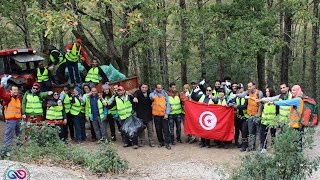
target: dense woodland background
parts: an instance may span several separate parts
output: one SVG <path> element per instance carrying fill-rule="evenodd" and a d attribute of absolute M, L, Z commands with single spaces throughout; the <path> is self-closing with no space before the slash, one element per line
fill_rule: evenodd
<path fill-rule="evenodd" d="M 167 86 L 169 82 L 176 82 L 179 86 L 193 80 L 206 79 L 210 85 L 216 80 L 229 75 L 235 81 L 245 83 L 251 80 L 256 81 L 260 89 L 271 86 L 278 90 L 280 82 L 287 82 L 291 86 L 296 83 L 301 84 L 306 94 L 316 98 L 320 88 L 317 82 L 319 75 L 318 70 L 319 64 L 318 60 L 319 24 L 319 0 L 189 0 L 47 0 L 1 0 L 0 5 L 0 48 L 27 47 L 36 48 L 40 53 L 47 46 L 51 44 L 61 49 L 67 44 L 80 37 L 84 40 L 84 44 L 91 58 L 96 57 L 103 64 L 111 64 L 127 75 L 138 74 L 142 81 L 152 85 L 159 82 Z"/>

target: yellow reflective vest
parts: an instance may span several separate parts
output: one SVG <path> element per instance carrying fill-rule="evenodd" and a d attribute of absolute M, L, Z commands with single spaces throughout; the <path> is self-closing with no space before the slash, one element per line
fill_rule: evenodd
<path fill-rule="evenodd" d="M 41 75 L 40 68 L 37 68 L 37 76 L 38 82 L 44 82 L 49 80 L 49 76 L 48 69 L 46 68 L 44 68 L 44 70 L 42 74 Z"/>
<path fill-rule="evenodd" d="M 174 96 L 174 98 L 171 96 L 169 96 L 169 101 L 171 109 L 170 111 L 170 115 L 175 115 L 180 114 L 182 113 L 182 109 L 181 102 L 179 96 L 175 95 L 177 96 Z"/>
<path fill-rule="evenodd" d="M 88 72 L 86 78 L 85 77 L 85 82 L 90 82 L 90 81 L 94 83 L 99 83 L 99 68 L 97 67 L 92 67 Z"/>

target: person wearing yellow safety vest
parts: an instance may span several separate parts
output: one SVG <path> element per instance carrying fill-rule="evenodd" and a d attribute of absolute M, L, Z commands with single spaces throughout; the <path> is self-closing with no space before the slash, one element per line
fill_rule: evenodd
<path fill-rule="evenodd" d="M 98 65 L 98 61 L 95 59 L 94 59 L 91 64 L 91 68 L 90 66 L 85 66 L 87 70 L 87 74 L 85 78 L 85 82 L 90 84 L 90 87 L 94 87 L 96 85 L 101 81 L 104 85 L 105 82 L 108 82 L 108 79 L 106 75 L 103 71 Z M 101 76 L 101 80 L 100 78 Z"/>
<path fill-rule="evenodd" d="M 280 86 L 280 88 L 281 94 L 280 94 L 276 96 L 262 98 L 260 101 L 265 102 L 275 101 L 288 100 L 292 99 L 292 95 L 290 91 L 289 92 L 289 87 L 287 83 L 282 83 Z M 278 113 L 279 118 L 277 118 L 278 122 L 276 123 L 281 127 L 285 125 L 288 125 L 289 123 L 290 106 L 280 106 L 279 109 L 279 115 Z"/>
<path fill-rule="evenodd" d="M 213 89 L 211 86 L 207 86 L 206 89 L 206 93 L 205 95 L 203 94 L 198 101 L 199 102 L 207 104 L 214 104 L 213 100 L 212 99 L 214 98 L 212 93 Z M 201 148 L 208 146 L 206 147 L 209 148 L 211 147 L 210 143 L 210 139 L 206 139 L 201 137 L 200 149 Z"/>
<path fill-rule="evenodd" d="M 64 84 L 67 80 L 65 77 L 66 60 L 63 53 L 55 47 L 51 45 L 50 44 L 49 48 L 44 49 L 44 54 L 48 55 L 50 60 L 48 64 L 48 69 L 52 69 L 53 71 L 52 75 L 53 74 L 54 75 L 52 79 L 53 82 L 58 85 Z"/>
<path fill-rule="evenodd" d="M 220 87 L 221 89 L 221 81 L 219 80 L 215 80 L 214 88 L 212 92 L 212 94 L 214 98 L 218 98 L 219 95 L 218 90 Z"/>
<path fill-rule="evenodd" d="M 240 126 L 242 140 L 241 141 L 241 147 L 240 151 L 243 152 L 247 150 L 248 146 L 248 122 L 247 120 L 249 116 L 247 113 L 247 107 L 248 103 L 247 99 L 238 97 L 235 98 L 235 103 L 233 107 L 235 108 L 237 112 L 236 116 L 236 120 L 239 124 L 239 128 Z M 244 91 L 244 87 L 243 84 L 240 83 L 238 86 L 239 90 L 238 89 L 238 93 L 242 93 Z"/>
<path fill-rule="evenodd" d="M 43 99 L 47 97 L 48 95 L 52 95 L 54 93 L 51 91 L 45 92 L 41 92 L 39 91 L 40 87 L 40 84 L 38 83 L 34 83 L 31 90 L 29 90 L 24 94 L 22 102 L 22 118 L 27 122 L 35 123 L 39 126 L 41 121 L 42 121 L 43 116 L 43 112 L 42 103 Z"/>
<path fill-rule="evenodd" d="M 277 113 L 279 110 L 274 104 L 266 103 L 263 105 L 263 109 L 261 117 L 260 132 L 260 143 L 261 153 L 266 153 L 267 145 L 267 135 L 270 128 L 270 130 L 272 139 L 275 138 L 276 134 L 276 127 L 275 129 L 276 123 L 276 117 Z M 267 97 L 271 97 L 275 95 L 275 91 L 272 88 L 268 87 L 267 87 L 265 91 L 265 96 Z"/>
<path fill-rule="evenodd" d="M 85 63 L 88 65 L 90 64 L 89 60 L 85 51 L 83 47 L 82 46 L 82 40 L 78 38 L 75 43 L 67 45 L 65 49 L 67 51 L 65 55 L 66 63 L 67 69 L 68 67 L 69 76 L 71 83 L 70 85 L 72 86 L 76 84 L 76 83 L 79 84 L 81 83 L 81 79 L 78 67 L 78 62 L 82 62 L 82 58 L 83 58 Z"/>
<path fill-rule="evenodd" d="M 75 135 L 78 144 L 79 144 L 86 140 L 85 124 L 85 120 L 84 116 L 85 110 L 84 103 L 82 97 L 82 91 L 80 88 L 76 87 L 73 91 L 70 102 L 71 104 L 70 115 L 71 113 L 71 118 L 73 122 L 75 129 Z"/>
<path fill-rule="evenodd" d="M 40 91 L 47 91 L 51 90 L 51 74 L 47 67 L 44 67 L 43 62 L 39 62 L 38 64 L 38 68 L 36 69 L 35 70 L 35 77 L 37 77 L 37 82 L 40 84 L 41 88 L 40 86 Z"/>
<path fill-rule="evenodd" d="M 72 116 L 70 112 L 71 106 L 71 101 L 70 103 L 71 98 L 71 94 L 70 89 L 68 85 L 66 85 L 61 93 L 60 99 L 64 100 L 63 101 L 67 118 L 67 122 L 68 132 L 70 135 L 70 137 L 73 141 L 75 137 L 75 128 L 73 123 Z M 63 94 L 63 98 L 62 99 L 62 94 Z"/>
<path fill-rule="evenodd" d="M 82 95 L 84 106 L 85 108 L 86 99 L 91 96 L 91 89 L 89 85 L 85 84 L 84 84 L 82 88 L 83 92 L 83 97 Z M 91 141 L 93 142 L 97 141 L 96 135 L 93 127 L 92 121 L 90 121 L 90 127 L 91 137 Z"/>
<path fill-rule="evenodd" d="M 182 119 L 181 118 L 182 110 L 182 106 L 180 98 L 179 93 L 176 89 L 176 84 L 174 83 L 170 83 L 169 88 L 168 97 L 170 105 L 169 124 L 169 128 L 171 136 L 171 144 L 174 145 L 175 145 L 174 134 L 174 124 L 176 127 L 176 139 L 178 143 L 182 143 L 181 138 L 181 123 Z"/>
<path fill-rule="evenodd" d="M 1 81 L 0 88 L 0 97 L 2 101 L 4 119 L 5 121 L 5 126 L 4 141 L 5 151 L 8 152 L 12 149 L 11 148 L 14 136 L 15 134 L 17 138 L 21 133 L 20 129 L 21 125 L 21 121 L 22 115 L 21 111 L 22 107 L 21 102 L 21 98 L 19 95 L 18 87 L 14 85 L 10 87 L 10 92 L 6 92 L 5 88 L 4 87 L 3 81 Z"/>
<path fill-rule="evenodd" d="M 121 125 L 121 126 L 125 123 L 126 119 L 130 117 L 132 115 L 133 109 L 133 98 L 132 96 L 127 94 L 125 90 L 122 86 L 118 86 L 117 92 L 117 96 L 116 96 L 114 101 L 109 105 L 108 106 L 109 109 L 115 106 L 117 107 L 117 109 L 119 117 L 119 121 Z M 133 138 L 131 142 L 130 141 L 129 137 L 125 136 L 125 134 L 121 132 L 123 144 L 123 147 L 126 147 L 133 146 L 133 149 L 138 149 L 138 137 Z"/>
<path fill-rule="evenodd" d="M 134 96 L 133 102 L 135 103 L 135 108 L 138 119 L 139 118 L 144 120 L 144 124 L 146 125 L 148 134 L 149 144 L 150 147 L 154 147 L 153 132 L 154 132 L 153 128 L 152 109 L 152 102 L 150 98 L 149 97 L 151 92 L 150 92 L 147 84 L 144 83 L 139 86 L 139 90 L 136 91 L 133 96 Z M 145 132 L 143 131 L 139 136 L 139 146 L 144 146 L 145 140 Z"/>
<path fill-rule="evenodd" d="M 47 105 L 45 122 L 50 125 L 55 126 L 53 127 L 57 126 L 60 128 L 59 133 L 59 138 L 65 142 L 66 142 L 68 137 L 66 124 L 67 124 L 65 109 L 62 102 L 60 101 L 59 100 L 59 93 L 54 91 L 52 99 L 48 100 Z"/>
<path fill-rule="evenodd" d="M 234 145 L 239 148 L 241 148 L 241 144 L 239 142 L 239 137 L 241 129 L 241 124 L 240 126 L 241 121 L 238 121 L 237 114 L 237 108 L 234 108 L 234 115 L 235 113 L 234 120 L 235 131 L 234 142 L 235 142 Z M 232 83 L 231 84 L 231 92 L 227 93 L 228 99 L 232 99 L 233 98 L 229 98 L 234 94 L 237 94 L 239 89 L 239 84 L 235 82 L 234 82 Z M 232 102 L 235 104 L 235 101 Z M 242 83 L 241 85 L 243 86 Z"/>
<path fill-rule="evenodd" d="M 247 151 L 251 151 L 256 149 L 256 143 L 255 145 L 256 139 L 256 135 L 257 129 L 256 131 L 257 121 L 257 117 L 258 119 L 261 115 L 262 109 L 262 104 L 257 101 L 257 99 L 259 99 L 263 98 L 263 94 L 262 91 L 258 90 L 255 83 L 251 81 L 247 85 L 247 91 L 244 91 L 243 93 L 232 95 L 232 98 L 239 97 L 243 98 L 243 97 L 248 99 L 248 103 L 247 112 L 249 116 L 248 120 L 249 140 L 249 147 L 247 150 Z"/>
<path fill-rule="evenodd" d="M 108 112 L 107 119 L 110 127 L 111 135 L 111 141 L 116 141 L 116 135 L 115 126 L 117 119 L 118 114 L 117 113 L 117 107 L 115 106 L 109 109 L 108 108 Z M 107 103 L 109 105 L 115 100 L 115 96 L 112 92 L 110 86 L 108 84 L 104 84 L 102 87 L 103 91 L 103 98 Z M 118 129 L 120 129 L 119 127 L 118 125 Z"/>
<path fill-rule="evenodd" d="M 109 141 L 107 139 L 107 114 L 105 106 L 107 105 L 105 101 L 102 97 L 102 95 L 98 94 L 97 90 L 94 86 L 91 90 L 91 94 L 90 96 L 86 98 L 85 109 L 85 116 L 87 121 L 92 121 L 92 123 L 96 136 L 100 143 L 105 141 L 105 142 Z"/>

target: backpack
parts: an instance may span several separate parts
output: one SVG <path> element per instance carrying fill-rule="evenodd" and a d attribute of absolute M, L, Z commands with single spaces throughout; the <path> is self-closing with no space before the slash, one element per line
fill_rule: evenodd
<path fill-rule="evenodd" d="M 318 123 L 318 111 L 317 104 L 314 99 L 311 98 L 307 96 L 303 96 L 302 99 L 304 103 L 304 107 L 303 112 L 301 116 L 301 124 L 306 127 L 315 127 Z"/>

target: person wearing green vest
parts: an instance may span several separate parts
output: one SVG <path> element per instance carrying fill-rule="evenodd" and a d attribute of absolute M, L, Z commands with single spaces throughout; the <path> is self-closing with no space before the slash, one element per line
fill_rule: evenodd
<path fill-rule="evenodd" d="M 214 88 L 212 92 L 212 96 L 213 94 L 214 98 L 218 98 L 219 95 L 218 90 L 221 86 L 221 81 L 219 80 L 215 80 Z"/>
<path fill-rule="evenodd" d="M 66 85 L 63 90 L 60 94 L 59 100 L 61 100 L 63 102 L 65 109 L 67 120 L 67 134 L 70 133 L 70 137 L 73 141 L 75 139 L 74 132 L 74 126 L 71 114 L 70 115 L 71 104 L 70 99 L 71 101 L 71 93 L 68 85 Z M 68 131 L 69 129 L 69 133 Z"/>
<path fill-rule="evenodd" d="M 132 115 L 133 107 L 133 98 L 132 96 L 127 94 L 125 90 L 122 86 L 118 86 L 117 92 L 117 96 L 116 96 L 114 101 L 109 105 L 108 106 L 109 109 L 115 106 L 117 107 L 117 109 L 119 117 L 119 121 L 121 125 L 122 126 L 126 120 L 126 119 Z M 123 142 L 123 147 L 126 147 L 133 146 L 133 149 L 138 149 L 138 137 L 133 138 L 131 142 L 128 137 L 126 137 L 123 133 L 121 134 Z"/>
<path fill-rule="evenodd" d="M 176 89 L 176 84 L 174 83 L 170 83 L 169 86 L 170 90 L 169 88 L 168 96 L 170 105 L 169 124 L 169 128 L 171 136 L 171 144 L 174 145 L 175 145 L 174 134 L 174 124 L 176 127 L 176 138 L 177 142 L 182 143 L 181 138 L 181 123 L 182 119 L 181 118 L 182 110 L 182 106 L 180 98 L 179 93 Z"/>
<path fill-rule="evenodd" d="M 48 55 L 50 60 L 49 59 L 48 67 L 53 70 L 52 77 L 53 77 L 52 81 L 56 84 L 59 85 L 64 84 L 67 80 L 65 77 L 66 60 L 63 53 L 55 47 L 51 45 L 50 44 L 49 48 L 43 50 L 44 54 Z"/>
<path fill-rule="evenodd" d="M 38 63 L 38 67 L 35 71 L 35 77 L 37 77 L 37 81 L 40 85 L 40 91 L 47 91 L 51 90 L 51 74 L 46 66 L 45 68 L 42 61 Z"/>
<path fill-rule="evenodd" d="M 82 97 L 82 91 L 79 87 L 75 87 L 73 91 L 70 103 L 71 103 L 71 108 L 70 110 L 71 118 L 73 122 L 75 129 L 75 136 L 78 144 L 79 144 L 86 140 L 85 123 L 84 112 L 84 103 Z"/>
<path fill-rule="evenodd" d="M 107 122 L 106 117 L 107 119 L 107 114 L 105 114 L 105 110 L 104 106 L 106 106 L 107 105 L 105 100 L 103 100 L 102 95 L 98 94 L 97 90 L 94 86 L 91 90 L 91 94 L 90 96 L 86 98 L 85 109 L 85 116 L 87 121 L 92 121 L 92 123 L 96 136 L 100 143 L 106 141 L 107 143 Z"/>
<path fill-rule="evenodd" d="M 109 109 L 108 108 L 108 113 L 107 117 L 110 128 L 111 134 L 111 141 L 116 141 L 115 123 L 117 120 L 116 121 L 117 111 L 117 107 L 115 106 Z M 103 91 L 103 98 L 107 103 L 109 106 L 115 99 L 115 94 L 114 96 L 109 85 L 108 84 L 104 84 L 102 87 Z M 119 125 L 118 128 L 119 130 Z"/>
<path fill-rule="evenodd" d="M 94 59 L 91 64 L 91 68 L 90 66 L 85 66 L 87 70 L 87 74 L 85 78 L 85 82 L 88 83 L 89 83 L 90 87 L 94 87 L 96 85 L 100 82 L 100 78 L 101 76 L 101 81 L 103 84 L 108 81 L 108 79 L 106 75 L 103 71 L 98 65 L 98 61 L 95 59 Z"/>
<path fill-rule="evenodd" d="M 52 98 L 48 100 L 47 105 L 46 119 L 45 122 L 50 125 L 57 126 L 60 128 L 59 135 L 60 139 L 66 142 L 68 137 L 67 129 L 66 125 L 67 121 L 65 111 L 65 109 L 61 101 L 59 101 L 59 94 L 58 92 L 54 92 Z"/>
<path fill-rule="evenodd" d="M 275 105 L 274 104 L 266 103 L 265 103 L 263 107 L 263 110 L 261 118 L 260 131 L 260 143 L 261 153 L 266 153 L 267 151 L 267 135 L 270 128 L 272 140 L 276 135 L 276 127 L 275 129 L 276 123 L 276 119 L 277 109 Z M 268 87 L 267 87 L 265 91 L 265 96 L 267 97 L 271 97 L 275 95 L 275 91 L 272 88 Z"/>
<path fill-rule="evenodd" d="M 27 122 L 35 123 L 38 124 L 42 121 L 43 115 L 42 100 L 48 96 L 48 95 L 52 95 L 54 93 L 51 91 L 45 92 L 41 92 L 39 91 L 40 87 L 40 84 L 38 83 L 34 83 L 31 90 L 29 90 L 24 94 L 22 102 L 22 118 Z"/>

